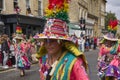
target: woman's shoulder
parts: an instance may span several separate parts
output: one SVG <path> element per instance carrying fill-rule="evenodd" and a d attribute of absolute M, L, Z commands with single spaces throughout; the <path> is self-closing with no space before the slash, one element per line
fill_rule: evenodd
<path fill-rule="evenodd" d="M 80 79 L 83 80 L 84 79 L 85 80 L 89 80 L 89 78 L 85 68 L 83 64 L 83 60 L 81 58 L 77 58 L 77 59 L 74 64 L 71 72 L 71 80 L 75 79 L 76 80 Z"/>
<path fill-rule="evenodd" d="M 78 65 L 82 65 L 83 63 L 83 61 L 81 57 L 77 57 L 75 64 Z"/>

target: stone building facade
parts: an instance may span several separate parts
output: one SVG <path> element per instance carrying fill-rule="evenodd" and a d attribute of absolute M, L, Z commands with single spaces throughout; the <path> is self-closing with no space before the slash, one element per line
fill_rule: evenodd
<path fill-rule="evenodd" d="M 15 33 L 16 26 L 19 24 L 20 27 L 21 25 L 24 34 L 29 35 L 30 35 L 30 33 L 34 35 L 36 34 L 34 33 L 38 33 L 42 32 L 42 31 L 44 27 L 45 21 L 46 20 L 42 18 L 43 14 L 43 6 L 41 2 L 43 0 L 21 0 L 23 1 L 19 0 L 1 0 L 0 4 L 1 2 L 2 4 L 2 8 L 0 8 L 0 22 L 1 20 L 4 24 L 4 27 L 3 24 L 1 28 L 0 26 L 0 30 L 4 29 L 3 30 L 3 33 L 8 34 L 10 37 L 12 33 Z"/>
<path fill-rule="evenodd" d="M 69 33 L 74 34 L 75 31 L 75 34 L 79 37 L 82 32 L 86 35 L 96 36 L 100 36 L 102 35 L 101 31 L 104 27 L 104 25 L 105 21 L 104 21 L 106 9 L 106 2 L 108 1 L 104 0 L 71 0 L 69 6 L 69 15 L 70 23 L 74 25 L 71 25 L 75 27 L 78 29 L 69 29 L 72 31 Z M 18 0 L 3 0 L 3 9 L 1 10 L 1 14 L 15 14 L 15 3 L 18 3 L 17 7 L 18 6 L 20 10 L 19 14 L 22 15 L 36 17 L 40 18 L 44 16 L 44 10 L 46 6 L 47 8 L 48 0 L 22 0 L 24 1 Z M 80 21 L 82 17 L 85 21 L 85 24 L 84 24 L 86 28 L 86 30 L 80 30 L 80 25 L 81 27 Z"/>
<path fill-rule="evenodd" d="M 102 36 L 101 30 L 104 29 L 106 9 L 106 2 L 108 1 L 104 0 L 71 0 L 70 4 L 69 5 L 69 13 L 70 23 L 74 24 L 73 26 L 77 27 L 77 29 L 72 30 L 71 29 L 70 34 L 76 34 L 79 38 L 82 31 L 85 35 L 98 36 Z M 79 29 L 81 25 L 80 26 L 80 22 L 81 18 L 85 19 L 85 24 L 86 30 L 81 30 Z M 45 0 L 43 2 L 43 8 L 45 8 L 48 2 L 49 1 Z"/>
<path fill-rule="evenodd" d="M 86 31 L 85 30 L 81 30 L 79 29 L 81 25 L 80 26 L 80 21 L 82 17 L 83 19 L 87 20 L 88 10 L 88 4 L 87 0 L 71 0 L 69 10 L 69 14 L 70 22 L 75 25 L 72 26 L 74 26 L 78 29 L 70 30 L 72 33 L 70 33 L 71 35 L 74 34 L 78 37 L 80 37 L 80 35 L 83 31 L 83 35 L 84 33 L 86 36 Z"/>
<path fill-rule="evenodd" d="M 15 14 L 15 11 L 14 10 L 16 3 L 18 7 L 19 5 L 20 12 L 18 12 L 22 15 L 28 15 L 28 13 L 27 9 L 30 8 L 31 12 L 32 15 L 35 16 L 40 16 L 38 15 L 42 13 L 39 13 L 43 10 L 41 8 L 42 4 L 41 6 L 41 0 L 21 0 L 23 1 L 19 0 L 3 0 L 3 8 L 1 12 L 1 14 Z M 39 6 L 39 4 L 40 4 L 40 5 Z"/>
<path fill-rule="evenodd" d="M 86 23 L 85 24 L 86 26 L 85 35 L 98 36 L 102 36 L 101 30 L 104 29 L 105 20 L 106 4 L 106 0 L 72 0 L 70 4 L 70 9 L 69 14 L 71 23 L 79 23 L 76 25 L 80 25 L 80 22 L 79 22 L 81 18 L 81 17 L 85 19 Z M 76 35 L 79 34 L 81 34 L 82 30 L 78 30 L 74 31 L 77 32 Z"/>

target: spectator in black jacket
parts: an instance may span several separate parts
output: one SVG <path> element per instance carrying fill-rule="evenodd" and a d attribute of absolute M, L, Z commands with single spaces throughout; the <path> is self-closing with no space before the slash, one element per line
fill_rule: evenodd
<path fill-rule="evenodd" d="M 3 37 L 3 43 L 1 45 L 2 58 L 2 62 L 3 68 L 8 68 L 7 64 L 9 53 L 9 42 L 6 40 L 8 40 L 8 36 L 4 34 Z"/>

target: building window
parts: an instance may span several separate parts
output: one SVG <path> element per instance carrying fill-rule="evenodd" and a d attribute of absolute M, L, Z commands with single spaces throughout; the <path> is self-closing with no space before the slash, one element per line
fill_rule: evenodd
<path fill-rule="evenodd" d="M 38 0 L 38 15 L 41 16 L 42 15 L 41 8 L 41 0 Z"/>
<path fill-rule="evenodd" d="M 29 7 L 25 10 L 27 10 L 27 15 L 31 14 L 31 8 Z"/>
<path fill-rule="evenodd" d="M 3 9 L 3 0 L 0 0 L 0 11 L 4 10 Z"/>
<path fill-rule="evenodd" d="M 18 5 L 18 0 L 14 0 L 14 12 L 17 14 L 19 14 L 21 10 L 20 9 Z"/>
<path fill-rule="evenodd" d="M 103 2 L 101 5 L 101 11 L 103 11 L 104 13 L 105 9 L 105 4 Z"/>
<path fill-rule="evenodd" d="M 17 5 L 18 7 L 18 0 L 14 0 L 14 7 L 15 9 Z"/>
<path fill-rule="evenodd" d="M 105 21 L 104 17 L 101 17 L 101 26 L 104 26 L 105 22 Z"/>
<path fill-rule="evenodd" d="M 26 15 L 31 16 L 33 16 L 30 6 L 30 0 L 26 0 Z"/>
<path fill-rule="evenodd" d="M 30 1 L 28 0 L 26 0 L 26 8 L 30 8 Z"/>

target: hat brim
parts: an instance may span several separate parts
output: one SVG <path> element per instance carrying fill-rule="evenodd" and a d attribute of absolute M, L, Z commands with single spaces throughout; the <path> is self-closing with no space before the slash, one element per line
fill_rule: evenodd
<path fill-rule="evenodd" d="M 99 44 L 104 43 L 104 39 L 105 41 L 104 37 L 103 39 L 99 40 Z"/>
<path fill-rule="evenodd" d="M 116 38 L 110 38 L 105 35 L 103 36 L 105 40 L 106 39 L 112 41 L 118 41 L 118 39 Z"/>
<path fill-rule="evenodd" d="M 15 39 L 19 39 L 22 40 L 24 38 L 20 37 L 15 37 Z"/>
<path fill-rule="evenodd" d="M 72 41 L 72 38 L 68 36 L 61 36 L 63 37 L 57 36 L 52 35 L 54 36 L 45 36 L 43 33 L 41 37 L 41 35 L 36 35 L 32 38 L 41 40 L 46 39 L 56 39 L 63 40 Z"/>

